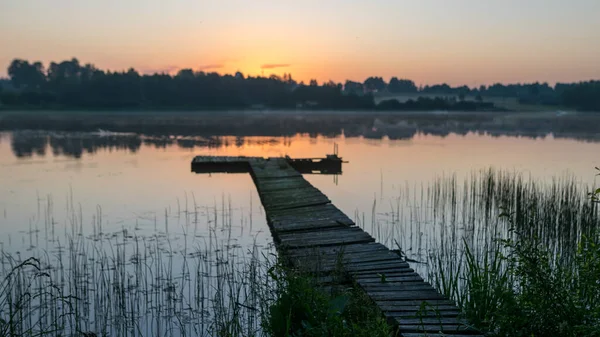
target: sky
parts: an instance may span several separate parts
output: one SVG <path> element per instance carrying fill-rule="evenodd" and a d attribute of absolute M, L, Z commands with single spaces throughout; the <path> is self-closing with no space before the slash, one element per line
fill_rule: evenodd
<path fill-rule="evenodd" d="M 47 63 L 76 57 L 83 63 L 91 63 L 102 69 L 125 70 L 132 67 L 143 73 L 160 72 L 176 73 L 181 68 L 228 73 L 240 71 L 248 75 L 291 73 L 295 79 L 307 82 L 312 78 L 340 82 L 350 79 L 361 81 L 370 76 L 409 78 L 422 85 L 446 82 L 452 85 L 477 86 L 483 84 L 525 82 L 568 82 L 600 78 L 600 0 L 303 0 L 65 0 L 0 0 L 0 77 L 7 76 L 7 67 L 15 57 Z"/>

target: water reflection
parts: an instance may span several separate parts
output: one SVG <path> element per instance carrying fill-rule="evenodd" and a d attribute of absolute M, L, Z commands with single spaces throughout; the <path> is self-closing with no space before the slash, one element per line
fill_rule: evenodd
<path fill-rule="evenodd" d="M 9 138 L 7 133 L 0 136 L 0 141 L 10 138 L 12 153 L 20 159 L 34 156 L 45 156 L 50 148 L 54 156 L 63 156 L 80 159 L 84 154 L 93 154 L 100 150 L 137 152 L 143 144 L 158 149 L 176 146 L 182 149 L 217 149 L 225 147 L 241 148 L 248 145 L 277 145 L 290 146 L 292 137 L 282 137 L 268 136 L 260 138 L 252 136 L 243 136 L 249 131 L 241 129 L 239 134 L 233 136 L 205 135 L 201 132 L 195 136 L 152 135 L 104 131 L 86 132 L 16 131 Z M 328 123 L 322 132 L 312 130 L 306 134 L 311 140 L 319 137 L 332 138 L 342 136 L 349 138 L 361 138 L 371 140 L 411 140 L 420 135 L 431 135 L 444 138 L 450 135 L 466 136 L 472 134 L 489 136 L 494 138 L 507 136 L 534 139 L 546 138 L 550 134 L 555 138 L 573 139 L 581 141 L 592 142 L 600 142 L 600 133 L 584 129 L 580 126 L 585 120 L 574 123 L 557 122 L 549 123 L 540 121 L 536 124 L 521 118 L 516 122 L 501 118 L 492 122 L 486 121 L 479 123 L 436 120 L 435 123 L 419 121 L 414 121 L 374 118 L 362 123 L 340 124 L 334 131 Z"/>
<path fill-rule="evenodd" d="M 256 139 L 241 137 L 202 137 L 180 136 L 147 136 L 135 134 L 100 132 L 82 133 L 62 133 L 38 131 L 20 131 L 13 133 L 10 139 L 12 152 L 17 158 L 26 158 L 34 156 L 45 156 L 49 148 L 54 156 L 64 156 L 74 158 L 80 158 L 85 154 L 94 154 L 100 150 L 115 151 L 121 151 L 136 153 L 143 145 L 159 149 L 165 149 L 169 147 L 176 146 L 182 149 L 191 149 L 200 148 L 215 149 L 233 146 L 240 148 L 246 145 L 269 145 L 290 144 L 291 140 L 274 138 L 264 139 Z"/>

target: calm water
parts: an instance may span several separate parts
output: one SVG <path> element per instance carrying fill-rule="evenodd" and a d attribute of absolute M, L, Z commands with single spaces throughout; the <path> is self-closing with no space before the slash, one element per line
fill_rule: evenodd
<path fill-rule="evenodd" d="M 331 138 L 299 136 L 290 138 L 226 137 L 211 139 L 147 138 L 133 135 L 81 134 L 52 134 L 37 132 L 20 132 L 0 134 L 0 221 L 3 231 L 2 242 L 5 250 L 24 250 L 23 242 L 29 242 L 29 232 L 46 230 L 49 204 L 55 232 L 70 228 L 76 216 L 85 233 L 93 233 L 94 228 L 110 233 L 125 229 L 143 234 L 159 229 L 174 232 L 192 231 L 204 236 L 208 229 L 197 218 L 206 217 L 215 208 L 232 210 L 228 220 L 232 225 L 232 236 L 242 245 L 256 241 L 262 245 L 271 241 L 257 193 L 249 175 L 243 174 L 198 175 L 190 172 L 190 160 L 197 155 L 222 155 L 320 157 L 332 152 L 334 144 L 338 144 L 340 155 L 347 161 L 340 176 L 307 175 L 307 179 L 326 194 L 335 204 L 352 218 L 364 224 L 373 222 L 373 205 L 376 200 L 376 217 L 394 208 L 399 199 L 429 184 L 436 178 L 455 174 L 459 182 L 473 172 L 490 167 L 518 172 L 537 180 L 548 182 L 551 178 L 572 175 L 583 184 L 593 184 L 600 144 L 548 137 L 538 139 L 470 134 L 464 136 L 450 135 L 446 137 L 418 135 L 408 140 L 378 140 L 358 138 Z M 189 218 L 193 210 L 197 210 L 195 225 Z M 42 245 L 38 234 L 37 245 Z"/>
<path fill-rule="evenodd" d="M 254 285 L 261 276 L 244 269 L 248 262 L 273 251 L 271 237 L 256 190 L 248 174 L 225 174 L 199 175 L 190 172 L 190 161 L 197 155 L 322 157 L 338 145 L 340 155 L 349 162 L 343 166 L 343 174 L 338 176 L 306 175 L 306 179 L 326 194 L 339 207 L 379 241 L 395 249 L 395 241 L 414 259 L 425 260 L 428 251 L 439 244 L 447 223 L 445 217 L 432 217 L 433 207 L 429 200 L 434 182 L 455 176 L 458 185 L 478 172 L 491 168 L 517 173 L 544 184 L 557 179 L 573 179 L 583 188 L 593 185 L 600 143 L 545 137 L 536 139 L 478 134 L 435 136 L 420 134 L 405 140 L 295 136 L 289 138 L 255 137 L 184 138 L 178 137 L 147 137 L 133 134 L 16 132 L 0 134 L 0 247 L 7 258 L 2 259 L 3 276 L 10 268 L 10 260 L 21 261 L 30 256 L 42 257 L 49 270 L 65 271 L 71 280 L 85 280 L 84 285 L 73 288 L 55 272 L 53 281 L 66 291 L 74 289 L 86 293 L 80 304 L 86 317 L 84 330 L 121 335 L 141 327 L 140 336 L 168 330 L 170 335 L 197 335 L 210 331 L 209 316 L 232 309 L 226 284 Z M 108 292 L 132 305 L 114 306 L 97 296 Z M 250 292 L 235 300 L 251 307 L 257 304 L 257 297 Z M 135 324 L 118 319 L 141 309 Z M 95 283 L 99 274 L 110 279 L 109 285 Z M 251 311 L 244 315 L 246 322 L 256 321 Z M 244 324 L 249 331 L 257 328 L 255 323 Z M 122 274 L 106 274 L 108 270 L 122 270 Z M 140 261 L 149 268 L 139 269 Z M 423 266 L 415 266 L 421 272 L 426 272 Z"/>

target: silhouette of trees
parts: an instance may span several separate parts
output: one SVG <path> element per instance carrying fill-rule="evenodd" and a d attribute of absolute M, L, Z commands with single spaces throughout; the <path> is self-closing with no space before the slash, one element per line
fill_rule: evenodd
<path fill-rule="evenodd" d="M 349 94 L 353 94 L 360 95 L 364 94 L 365 91 L 363 83 L 347 80 L 344 85 L 344 93 Z"/>
<path fill-rule="evenodd" d="M 18 89 L 38 90 L 44 85 L 46 78 L 44 72 L 44 68 L 41 62 L 35 62 L 31 64 L 27 61 L 19 59 L 14 59 L 8 67 L 8 73 L 11 78 L 13 86 Z"/>
<path fill-rule="evenodd" d="M 548 83 L 512 84 L 505 85 L 500 83 L 472 89 L 466 86 L 452 87 L 445 83 L 418 88 L 412 80 L 392 77 L 388 85 L 381 77 L 369 77 L 363 83 L 348 81 L 343 85 L 330 81 L 320 84 L 313 78 L 308 85 L 298 84 L 289 73 L 282 76 L 259 77 L 245 76 L 240 72 L 230 75 L 182 69 L 174 76 L 167 74 L 140 75 L 134 68 L 123 71 L 104 71 L 91 64 L 83 64 L 75 58 L 57 63 L 52 61 L 46 70 L 42 63 L 18 59 L 13 60 L 8 68 L 11 86 L 1 82 L 0 103 L 6 106 L 23 106 L 29 108 L 90 109 L 220 109 L 271 108 L 292 109 L 297 107 L 319 109 L 372 109 L 376 107 L 371 93 L 387 91 L 391 93 L 424 94 L 460 100 L 455 107 L 473 108 L 465 104 L 467 96 L 475 97 L 479 104 L 487 97 L 506 97 L 517 98 L 521 103 L 562 105 L 587 110 L 599 110 L 598 101 L 600 94 L 597 81 L 569 84 L 559 83 L 552 87 Z M 418 105 L 429 107 L 431 102 L 416 99 L 411 107 Z M 383 107 L 393 107 L 395 103 L 387 103 Z M 438 101 L 435 106 L 443 106 Z"/>
<path fill-rule="evenodd" d="M 562 101 L 564 105 L 587 111 L 593 111 L 600 112 L 600 81 L 589 81 L 570 85 L 561 85 L 562 97 Z"/>
<path fill-rule="evenodd" d="M 382 77 L 368 77 L 364 82 L 364 86 L 367 91 L 374 92 L 379 92 L 384 90 L 387 88 L 387 84 L 385 82 Z"/>
<path fill-rule="evenodd" d="M 399 80 L 397 77 L 392 77 L 389 83 L 387 88 L 390 93 L 417 93 L 418 89 L 414 82 L 412 80 L 402 79 Z"/>

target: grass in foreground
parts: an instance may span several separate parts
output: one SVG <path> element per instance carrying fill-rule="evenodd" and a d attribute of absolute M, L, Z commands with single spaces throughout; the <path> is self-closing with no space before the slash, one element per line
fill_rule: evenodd
<path fill-rule="evenodd" d="M 513 231 L 512 238 L 497 241 L 476 253 L 465 241 L 465 251 L 459 255 L 458 261 L 464 261 L 448 268 L 448 262 L 439 256 L 432 259 L 436 270 L 433 274 L 436 287 L 456 301 L 462 309 L 467 319 L 479 329 L 492 336 L 513 336 L 517 337 L 546 336 L 568 337 L 575 336 L 600 336 L 600 237 L 599 233 L 581 235 L 575 254 L 559 255 L 542 240 L 531 234 Z M 597 203 L 600 190 L 596 190 L 592 200 Z"/>
<path fill-rule="evenodd" d="M 381 313 L 364 292 L 353 287 L 336 289 L 329 291 L 322 288 L 309 276 L 300 274 L 296 272 L 279 268 L 271 268 L 269 275 L 278 284 L 275 298 L 271 305 L 263 322 L 265 332 L 274 337 L 304 336 L 319 337 L 331 336 L 332 337 L 360 336 L 387 337 L 392 336 L 392 330 Z"/>

